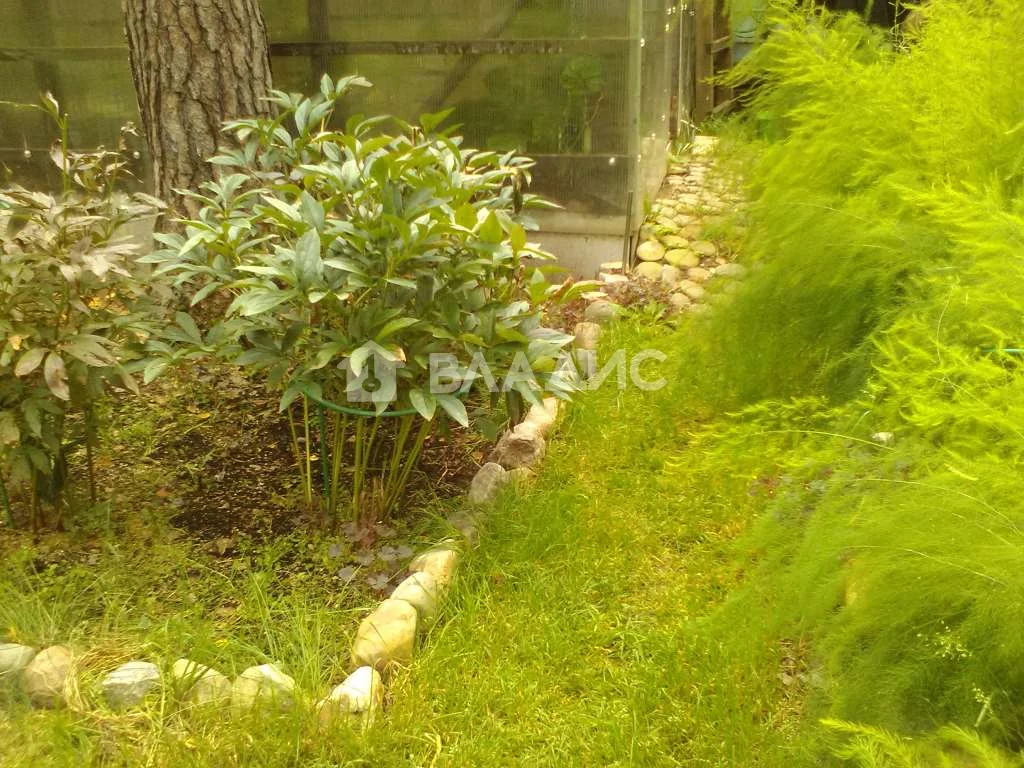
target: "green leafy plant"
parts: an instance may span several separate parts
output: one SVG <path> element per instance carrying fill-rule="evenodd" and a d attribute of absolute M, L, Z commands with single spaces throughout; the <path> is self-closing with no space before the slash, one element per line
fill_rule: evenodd
<path fill-rule="evenodd" d="M 0 465 L 14 487 L 27 486 L 33 526 L 40 524 L 42 502 L 50 503 L 60 515 L 67 472 L 67 452 L 84 441 L 89 467 L 90 501 L 97 501 L 91 454 L 95 440 L 94 405 L 109 389 L 138 390 L 130 370 L 141 349 L 139 342 L 152 331 L 154 306 L 143 270 L 134 261 L 139 247 L 125 233 L 125 226 L 158 212 L 161 202 L 141 193 L 129 196 L 114 191 L 127 175 L 121 145 L 114 151 L 75 152 L 68 147 L 69 120 L 52 96 L 46 95 L 40 108 L 54 120 L 61 135 L 50 154 L 61 175 L 62 192 L 50 194 L 13 186 L 0 190 L 0 303 L 4 308 L 0 323 L 4 338 L 0 353 Z M 66 439 L 72 414 L 81 418 L 83 434 L 73 442 Z M 6 489 L 0 489 L 0 498 L 10 523 L 14 522 Z"/>
<path fill-rule="evenodd" d="M 362 78 L 325 79 L 312 98 L 274 92 L 275 117 L 232 121 L 225 127 L 236 143 L 211 160 L 223 170 L 220 179 L 189 195 L 202 206 L 198 218 L 184 222 L 184 233 L 157 236 L 163 247 L 145 259 L 191 296 L 192 305 L 214 305 L 217 320 L 202 331 L 194 318 L 182 312 L 164 340 L 151 346 L 161 356 L 146 368 L 147 380 L 169 364 L 208 355 L 245 367 L 281 393 L 280 407 L 288 412 L 306 500 L 314 505 L 315 463 L 319 459 L 328 515 L 342 506 L 341 487 L 348 486 L 351 514 L 389 514 L 398 501 L 438 413 L 467 426 L 466 387 L 457 392 L 430 391 L 431 354 L 451 355 L 451 371 L 472 384 L 483 361 L 497 378 L 523 358 L 543 374 L 543 388 L 566 397 L 574 384 L 555 370 L 555 361 L 570 337 L 543 327 L 538 303 L 553 294 L 541 271 L 525 264 L 552 258 L 528 242 L 526 210 L 547 204 L 524 191 L 532 162 L 516 155 L 468 150 L 439 126 L 445 115 L 424 115 L 417 126 L 390 117 L 352 117 L 340 131 L 330 128 L 337 100 L 351 89 L 369 86 Z M 352 407 L 353 381 L 378 364 L 395 370 L 395 391 L 367 406 Z M 520 380 L 510 391 L 534 401 L 539 390 Z"/>

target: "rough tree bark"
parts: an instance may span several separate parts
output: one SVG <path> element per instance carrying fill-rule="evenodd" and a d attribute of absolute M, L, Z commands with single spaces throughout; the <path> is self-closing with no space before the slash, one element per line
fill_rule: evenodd
<path fill-rule="evenodd" d="M 195 212 L 173 190 L 194 188 L 214 175 L 207 161 L 218 148 L 222 120 L 267 113 L 267 106 L 262 100 L 272 85 L 266 24 L 258 0 L 122 0 L 131 63 L 144 131 L 151 151 L 157 195 L 188 214 Z"/>

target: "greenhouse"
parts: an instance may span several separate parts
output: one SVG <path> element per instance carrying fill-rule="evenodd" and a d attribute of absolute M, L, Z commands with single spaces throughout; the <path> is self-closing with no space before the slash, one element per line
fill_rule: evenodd
<path fill-rule="evenodd" d="M 322 73 L 363 75 L 377 87 L 345 109 L 373 114 L 388 113 L 408 118 L 448 109 L 470 147 L 519 150 L 536 159 L 535 189 L 565 209 L 542 219 L 546 246 L 559 252 L 567 266 L 591 274 L 601 262 L 622 260 L 638 230 L 644 207 L 661 183 L 671 140 L 686 137 L 713 105 L 702 82 L 722 55 L 697 57 L 696 48 L 724 34 L 698 0 L 485 0 L 346 2 L 339 0 L 268 0 L 264 6 L 270 37 L 276 88 L 309 91 Z M 123 124 L 138 117 L 118 3 L 75 0 L 0 0 L 0 99 L 31 103 L 40 92 L 52 92 L 74 118 L 72 139 L 79 147 L 110 144 Z M 50 132 L 39 116 L 5 109 L 0 115 L 0 160 L 18 176 L 45 172 Z M 148 167 L 144 141 L 136 145 L 140 174 Z M 715 50 L 729 52 L 720 39 Z"/>

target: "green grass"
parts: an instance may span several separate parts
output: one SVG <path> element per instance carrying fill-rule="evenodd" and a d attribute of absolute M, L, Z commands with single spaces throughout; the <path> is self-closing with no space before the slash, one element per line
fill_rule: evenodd
<path fill-rule="evenodd" d="M 27 642 L 68 642 L 88 652 L 79 705 L 71 712 L 39 714 L 9 691 L 2 704 L 10 716 L 0 724 L 0 762 L 4 765 L 254 765 L 638 765 L 753 764 L 755 754 L 785 754 L 798 708 L 784 693 L 777 674 L 791 649 L 757 640 L 748 632 L 726 648 L 701 625 L 743 579 L 743 566 L 726 555 L 749 518 L 749 483 L 726 475 L 698 488 L 664 468 L 679 455 L 692 415 L 675 407 L 678 388 L 646 393 L 607 386 L 573 408 L 536 485 L 522 496 L 509 495 L 487 519 L 481 545 L 468 553 L 457 586 L 412 667 L 393 677 L 386 720 L 363 736 L 347 729 L 319 736 L 309 700 L 267 725 L 234 721 L 229 713 L 193 713 L 169 698 L 136 715 L 105 712 L 93 691 L 100 674 L 117 663 L 139 654 L 167 662 L 184 654 L 230 672 L 254 663 L 278 659 L 312 699 L 344 676 L 348 642 L 359 618 L 321 582 L 275 577 L 273 560 L 245 572 L 218 573 L 205 569 L 172 543 L 141 556 L 112 547 L 97 566 L 30 578 L 27 563 L 14 564 L 0 583 L 0 620 Z M 608 345 L 670 345 L 670 338 L 648 326 L 629 329 Z M 722 502 L 722 494 L 741 499 L 739 506 Z M 154 569 L 168 574 L 161 584 Z"/>

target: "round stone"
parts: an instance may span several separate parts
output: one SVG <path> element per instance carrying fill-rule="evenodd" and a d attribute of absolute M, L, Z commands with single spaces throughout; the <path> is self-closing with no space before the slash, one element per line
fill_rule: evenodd
<path fill-rule="evenodd" d="M 717 255 L 718 250 L 714 243 L 705 240 L 694 242 L 691 246 L 692 250 L 702 256 L 713 257 Z"/>
<path fill-rule="evenodd" d="M 647 280 L 656 280 L 660 279 L 663 265 L 661 263 L 652 261 L 645 261 L 638 264 L 634 269 L 634 275 Z"/>
<path fill-rule="evenodd" d="M 647 240 L 637 248 L 637 256 L 641 261 L 650 262 L 660 261 L 664 258 L 665 252 L 665 248 L 658 242 L 654 240 Z"/>
<path fill-rule="evenodd" d="M 153 663 L 142 661 L 131 661 L 122 665 L 107 675 L 101 683 L 101 687 L 106 698 L 111 707 L 118 709 L 136 706 L 142 702 L 149 691 L 161 681 L 160 669 Z"/>
<path fill-rule="evenodd" d="M 63 646 L 52 646 L 38 653 L 23 671 L 22 684 L 27 695 L 35 705 L 45 707 L 58 707 L 65 703 L 65 687 L 72 670 L 72 655 L 70 650 Z"/>
<path fill-rule="evenodd" d="M 709 279 L 711 275 L 710 271 L 701 267 L 693 267 L 687 270 L 687 276 L 691 281 L 698 282 L 703 282 Z"/>
<path fill-rule="evenodd" d="M 700 266 L 700 259 L 696 254 L 687 249 L 674 249 L 668 251 L 665 256 L 665 261 L 671 265 L 680 268 L 687 268 Z"/>
<path fill-rule="evenodd" d="M 621 313 L 621 308 L 613 302 L 601 299 L 593 302 L 589 304 L 584 312 L 584 321 L 596 323 L 599 325 L 604 325 L 615 319 Z"/>
<path fill-rule="evenodd" d="M 671 288 L 676 286 L 683 279 L 683 274 L 681 270 L 674 266 L 667 264 L 661 267 L 660 279 L 662 283 Z"/>
<path fill-rule="evenodd" d="M 692 301 L 685 293 L 677 292 L 670 295 L 669 300 L 669 304 L 676 310 L 683 310 L 691 305 Z"/>
<path fill-rule="evenodd" d="M 31 647 L 18 644 L 0 643 L 0 680 L 7 676 L 13 676 L 21 673 L 31 662 L 36 655 L 36 650 Z"/>
<path fill-rule="evenodd" d="M 691 300 L 698 301 L 704 297 L 705 293 L 705 289 L 701 286 L 691 281 L 687 280 L 680 284 L 681 289 Z"/>

